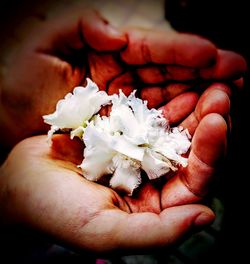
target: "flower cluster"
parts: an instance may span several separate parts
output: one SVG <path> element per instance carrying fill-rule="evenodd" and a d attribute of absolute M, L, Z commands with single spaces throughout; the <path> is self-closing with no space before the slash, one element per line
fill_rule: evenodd
<path fill-rule="evenodd" d="M 53 114 L 44 116 L 44 121 L 52 126 L 49 132 L 49 138 L 56 130 L 67 129 L 71 129 L 71 137 L 77 136 L 81 138 L 85 144 L 84 155 L 84 159 L 81 165 L 84 177 L 92 181 L 98 181 L 102 176 L 111 174 L 110 186 L 115 189 L 124 191 L 130 195 L 132 195 L 133 190 L 138 187 L 141 182 L 141 170 L 145 171 L 149 179 L 155 179 L 171 171 L 177 170 L 177 165 L 187 166 L 187 159 L 181 156 L 183 154 L 187 152 L 190 146 L 190 137 L 188 131 L 179 127 L 170 128 L 167 121 L 159 110 L 147 108 L 147 102 L 135 97 L 135 90 L 127 97 L 120 91 L 119 95 L 108 96 L 105 91 L 99 91 L 98 87 L 89 79 L 87 79 L 87 86 L 74 88 L 73 94 L 66 95 L 65 99 L 59 101 L 57 105 L 56 110 Z M 102 106 L 108 104 L 112 104 L 112 108 L 109 116 L 100 116 L 98 113 Z"/>

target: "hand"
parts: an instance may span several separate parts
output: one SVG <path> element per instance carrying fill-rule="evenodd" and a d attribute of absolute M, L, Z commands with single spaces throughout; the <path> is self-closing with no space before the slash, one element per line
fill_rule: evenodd
<path fill-rule="evenodd" d="M 228 117 L 229 111 L 229 88 L 222 84 L 214 84 L 206 90 L 200 98 L 193 92 L 188 92 L 178 96 L 163 107 L 163 112 L 169 119 L 171 124 L 180 124 L 188 128 L 193 135 L 192 144 L 187 168 L 179 170 L 162 188 L 158 188 L 153 182 L 147 182 L 131 197 L 118 195 L 115 191 L 102 185 L 84 179 L 76 165 L 80 164 L 82 160 L 83 147 L 81 142 L 76 140 L 71 141 L 67 135 L 54 135 L 52 148 L 46 141 L 46 136 L 41 136 L 25 139 L 14 148 L 0 170 L 0 211 L 2 223 L 15 224 L 29 226 L 51 237 L 55 240 L 75 248 L 98 252 L 106 252 L 124 250 L 128 252 L 169 246 L 181 239 L 186 234 L 212 222 L 214 218 L 214 214 L 209 208 L 195 203 L 201 200 L 206 193 L 218 161 L 223 157 L 226 147 L 227 125 L 225 121 Z M 183 104 L 193 105 L 189 111 L 183 111 Z"/>
<path fill-rule="evenodd" d="M 245 69 L 245 60 L 237 54 L 218 50 L 211 42 L 196 36 L 178 33 L 172 30 L 166 31 L 150 31 L 139 29 L 127 29 L 122 32 L 115 29 L 96 13 L 90 10 L 69 10 L 60 17 L 48 17 L 44 20 L 33 19 L 31 26 L 18 28 L 21 33 L 16 38 L 20 40 L 20 44 L 7 53 L 0 81 L 1 96 L 0 115 L 1 146 L 11 147 L 23 138 L 37 134 L 46 133 L 48 127 L 43 123 L 42 116 L 53 112 L 57 101 L 62 98 L 76 86 L 83 84 L 86 77 L 90 77 L 101 89 L 105 89 L 111 94 L 117 92 L 121 88 L 126 94 L 130 93 L 133 89 L 137 89 L 140 97 L 149 101 L 149 107 L 157 107 L 164 104 L 174 97 L 188 89 L 197 86 L 199 82 L 204 83 L 214 80 L 237 80 Z"/>

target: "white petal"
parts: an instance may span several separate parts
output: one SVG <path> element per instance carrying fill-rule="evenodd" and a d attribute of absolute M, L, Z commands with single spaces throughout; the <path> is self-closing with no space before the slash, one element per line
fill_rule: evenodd
<path fill-rule="evenodd" d="M 143 159 L 145 149 L 143 147 L 139 147 L 129 142 L 124 136 L 118 135 L 119 136 L 115 136 L 112 138 L 112 142 L 111 144 L 113 149 L 118 152 L 123 154 L 131 158 L 135 159 L 139 161 L 142 161 Z"/>
<path fill-rule="evenodd" d="M 56 111 L 52 114 L 43 116 L 45 122 L 51 125 L 55 125 L 60 129 L 64 128 L 68 128 L 75 129 L 83 125 L 85 121 L 89 120 L 92 116 L 100 110 L 101 106 L 109 103 L 111 98 L 103 91 L 98 91 L 98 86 L 89 79 L 87 79 L 87 87 L 77 87 L 73 89 L 73 94 L 69 93 L 63 99 L 58 102 L 56 107 Z"/>
<path fill-rule="evenodd" d="M 172 128 L 169 133 L 166 133 L 160 137 L 158 139 L 152 147 L 153 150 L 161 154 L 166 158 L 176 163 L 178 163 L 185 167 L 187 164 L 187 159 L 181 156 L 181 154 L 183 154 L 187 152 L 191 144 L 189 140 L 188 135 L 185 131 L 182 131 L 178 128 Z"/>
<path fill-rule="evenodd" d="M 84 150 L 84 159 L 82 163 L 79 167 L 81 167 L 83 172 L 83 176 L 89 180 L 96 181 L 100 179 L 104 175 L 113 173 L 113 168 L 112 159 L 116 153 L 111 149 L 109 147 L 109 142 L 104 140 L 106 139 L 97 131 L 91 127 L 87 127 L 84 134 L 86 148 Z"/>
<path fill-rule="evenodd" d="M 51 126 L 50 130 L 48 132 L 48 138 L 47 139 L 50 145 L 52 144 L 52 137 L 55 132 L 59 130 L 60 129 L 56 126 Z"/>
<path fill-rule="evenodd" d="M 170 161 L 166 159 L 161 155 L 153 151 L 148 149 L 145 153 L 144 158 L 142 162 L 142 168 L 146 173 L 148 177 L 150 180 L 158 178 L 168 173 L 170 170 L 175 171 L 176 169 L 171 163 Z"/>
<path fill-rule="evenodd" d="M 161 129 L 166 127 L 166 121 L 163 117 L 161 111 L 154 109 L 148 109 L 146 101 L 142 101 L 141 99 L 135 97 L 135 91 L 133 92 L 127 98 L 120 90 L 120 94 L 114 97 L 112 100 L 113 105 L 110 117 L 112 125 L 117 129 L 115 130 L 121 131 L 124 137 L 133 144 L 138 145 L 146 145 L 151 143 L 149 142 L 154 142 L 158 137 L 158 129 L 161 128 Z"/>
<path fill-rule="evenodd" d="M 135 144 L 128 140 L 124 135 L 119 129 L 117 131 L 117 126 L 112 122 L 112 118 L 110 117 L 100 117 L 98 114 L 92 121 L 90 125 L 91 126 L 102 134 L 103 140 L 105 140 L 109 142 L 108 144 L 110 149 L 128 156 L 131 158 L 141 161 L 143 159 L 144 151 L 145 151 L 143 147 L 139 147 Z M 88 140 L 85 136 L 83 140 Z M 97 143 L 92 143 L 95 144 Z"/>
<path fill-rule="evenodd" d="M 109 174 L 112 174 L 114 170 L 113 168 L 112 159 L 114 155 L 114 153 L 105 151 L 104 149 L 96 148 L 95 149 L 89 150 L 90 149 L 85 149 L 84 153 L 85 157 L 81 165 L 79 165 L 83 172 L 83 176 L 87 179 L 91 181 L 95 181 L 99 180 L 102 176 Z"/>
<path fill-rule="evenodd" d="M 70 138 L 73 139 L 75 137 L 79 137 L 81 140 L 84 132 L 84 127 L 80 126 L 79 127 L 75 129 L 70 132 Z"/>
<path fill-rule="evenodd" d="M 105 137 L 94 128 L 95 127 L 88 126 L 85 131 L 83 138 L 86 146 L 84 150 L 84 159 L 80 167 L 82 168 L 84 177 L 90 180 L 95 181 L 99 179 L 104 175 L 108 174 L 113 173 L 112 160 L 113 157 L 116 153 L 108 146 L 110 145 L 109 138 Z"/>
<path fill-rule="evenodd" d="M 128 195 L 132 195 L 134 189 L 138 187 L 141 182 L 140 169 L 140 165 L 136 163 L 136 162 L 121 155 L 117 155 L 113 158 L 114 168 L 115 166 L 115 171 L 110 181 L 110 183 L 111 187 L 117 190 L 123 191 L 127 193 Z"/>
<path fill-rule="evenodd" d="M 122 132 L 123 135 L 130 141 L 134 144 L 139 145 L 147 143 L 146 140 L 145 132 L 143 128 L 136 118 L 131 108 L 128 104 L 114 104 L 112 108 L 112 110 L 110 114 L 110 118 L 112 126 L 118 131 Z"/>

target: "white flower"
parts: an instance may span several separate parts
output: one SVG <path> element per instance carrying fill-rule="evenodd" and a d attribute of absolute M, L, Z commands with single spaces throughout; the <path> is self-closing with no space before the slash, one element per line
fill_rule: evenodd
<path fill-rule="evenodd" d="M 135 97 L 135 91 L 128 98 L 122 92 L 112 98 L 112 110 L 109 117 L 101 117 L 98 115 L 89 123 L 85 130 L 83 138 L 86 147 L 84 151 L 84 160 L 81 166 L 84 176 L 91 180 L 97 180 L 107 174 L 113 174 L 110 183 L 111 187 L 117 189 L 122 190 L 132 195 L 133 190 L 141 183 L 141 170 L 145 171 L 150 179 L 154 179 L 166 174 L 171 170 L 173 171 L 177 170 L 177 164 L 187 166 L 187 159 L 180 155 L 186 153 L 190 147 L 189 134 L 181 128 L 176 128 L 170 129 L 161 112 L 154 109 L 148 109 L 146 103 Z"/>
<path fill-rule="evenodd" d="M 50 138 L 56 130 L 63 129 L 73 129 L 72 135 L 81 136 L 82 132 L 82 128 L 89 119 L 100 110 L 101 106 L 109 103 L 111 98 L 103 91 L 99 91 L 97 85 L 89 79 L 87 77 L 87 84 L 85 88 L 80 86 L 73 89 L 73 93 L 68 93 L 64 99 L 58 101 L 55 112 L 51 114 L 43 116 L 45 122 L 52 125 L 51 129 L 49 133 Z"/>
<path fill-rule="evenodd" d="M 64 99 L 59 101 L 53 114 L 44 116 L 44 121 L 52 126 L 47 136 L 51 137 L 55 131 L 60 129 L 65 130 L 71 130 L 71 138 L 77 136 L 82 139 L 85 145 L 83 163 L 79 165 L 82 169 L 84 177 L 92 181 L 97 181 L 102 177 L 106 175 L 112 175 L 110 182 L 110 186 L 115 189 L 124 191 L 131 196 L 134 189 L 138 187 L 141 182 L 141 170 L 145 171 L 150 180 L 155 179 L 171 171 L 176 171 L 178 165 L 187 166 L 187 159 L 181 156 L 183 154 L 187 152 L 190 146 L 190 136 L 187 130 L 180 127 L 170 128 L 167 121 L 163 116 L 161 111 L 147 108 L 147 102 L 135 97 L 135 90 L 127 97 L 120 91 L 119 95 L 109 96 L 104 92 L 100 92 L 95 84 L 88 78 L 86 88 L 80 87 L 76 87 L 73 92 L 66 95 Z M 103 116 L 96 114 L 100 109 L 102 105 L 105 105 L 112 102 L 112 109 L 109 117 Z"/>
<path fill-rule="evenodd" d="M 112 110 L 110 114 L 111 122 L 115 123 L 116 129 L 122 132 L 125 138 L 132 143 L 136 145 L 142 145 L 149 144 L 149 140 L 152 135 L 152 129 L 155 133 L 155 127 L 153 126 L 158 126 L 159 124 L 164 125 L 166 124 L 166 120 L 162 117 L 161 112 L 154 109 L 148 109 L 147 106 L 146 101 L 143 102 L 141 99 L 135 97 L 135 91 L 133 91 L 128 98 L 121 91 L 120 94 L 113 97 L 112 102 Z"/>
<path fill-rule="evenodd" d="M 83 140 L 85 144 L 84 155 L 84 160 L 80 166 L 82 169 L 84 177 L 90 180 L 95 181 L 99 180 L 102 176 L 109 174 L 114 174 L 110 182 L 111 187 L 117 189 L 122 190 L 132 195 L 133 190 L 141 183 L 140 172 L 140 160 L 142 160 L 144 155 L 144 149 L 130 143 L 118 132 L 112 129 L 110 118 L 106 117 L 101 117 L 98 115 L 92 120 L 86 128 L 83 136 Z"/>

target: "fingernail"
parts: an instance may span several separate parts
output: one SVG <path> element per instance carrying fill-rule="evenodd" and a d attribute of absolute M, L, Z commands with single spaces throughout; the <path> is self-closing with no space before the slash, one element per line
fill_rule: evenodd
<path fill-rule="evenodd" d="M 194 222 L 194 225 L 197 226 L 203 226 L 211 224 L 214 220 L 215 219 L 215 215 L 213 214 L 208 214 L 207 212 L 203 212 L 199 214 L 196 218 Z"/>

